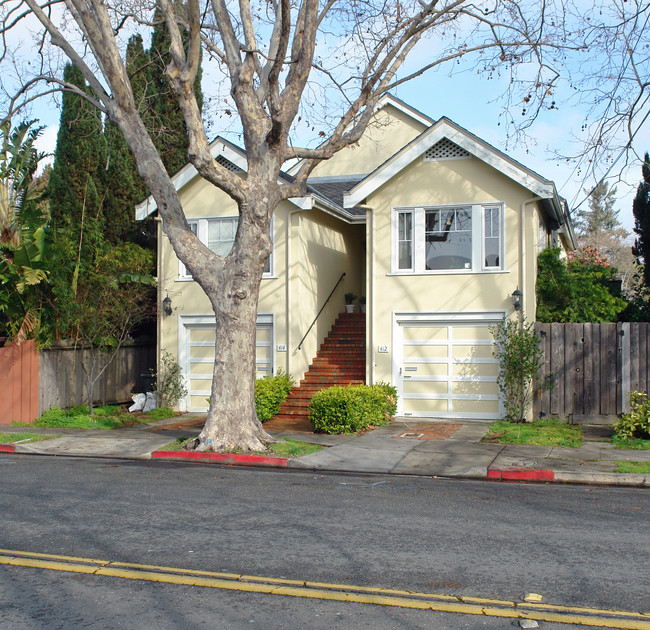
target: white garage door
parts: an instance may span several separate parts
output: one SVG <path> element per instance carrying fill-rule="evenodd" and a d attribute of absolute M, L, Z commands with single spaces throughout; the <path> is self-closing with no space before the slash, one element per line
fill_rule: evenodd
<path fill-rule="evenodd" d="M 185 401 L 185 410 L 198 412 L 207 410 L 208 404 L 207 399 L 210 395 L 212 376 L 216 330 L 214 317 L 206 316 L 183 316 L 181 320 L 181 333 L 179 337 L 179 364 L 183 368 L 188 392 Z M 273 315 L 258 315 L 256 342 L 256 365 L 258 378 L 273 374 Z"/>
<path fill-rule="evenodd" d="M 503 314 L 475 314 L 439 315 L 418 313 L 397 317 L 395 330 L 396 368 L 395 382 L 398 388 L 399 404 L 398 414 L 408 416 L 451 418 L 497 419 L 502 417 L 497 381 L 498 361 L 493 356 L 493 339 L 489 327 L 502 320 Z"/>

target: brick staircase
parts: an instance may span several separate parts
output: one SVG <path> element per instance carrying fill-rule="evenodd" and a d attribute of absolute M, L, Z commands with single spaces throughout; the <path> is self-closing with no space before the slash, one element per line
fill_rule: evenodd
<path fill-rule="evenodd" d="M 365 353 L 365 313 L 341 313 L 317 353 L 316 357 L 298 386 L 293 388 L 289 396 L 282 405 L 276 419 L 280 420 L 299 419 L 307 419 L 309 402 L 316 392 L 334 385 L 364 384 L 366 364 Z"/>

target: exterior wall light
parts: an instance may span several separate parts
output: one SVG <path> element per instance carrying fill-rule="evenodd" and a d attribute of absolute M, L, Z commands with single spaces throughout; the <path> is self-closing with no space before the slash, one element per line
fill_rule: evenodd
<path fill-rule="evenodd" d="M 515 290 L 512 294 L 513 303 L 515 311 L 519 311 L 521 309 L 523 293 L 520 291 L 518 287 Z"/>
<path fill-rule="evenodd" d="M 163 301 L 162 302 L 163 308 L 165 315 L 169 316 L 172 315 L 172 302 L 168 295 L 167 295 Z"/>

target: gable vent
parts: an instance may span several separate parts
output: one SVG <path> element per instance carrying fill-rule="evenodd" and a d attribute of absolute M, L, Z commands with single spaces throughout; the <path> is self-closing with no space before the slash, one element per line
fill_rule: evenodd
<path fill-rule="evenodd" d="M 216 162 L 223 167 L 230 171 L 242 174 L 243 170 L 233 163 L 221 155 L 216 156 Z"/>
<path fill-rule="evenodd" d="M 424 152 L 424 161 L 463 159 L 467 159 L 472 156 L 464 149 L 452 142 L 447 138 L 443 138 L 434 145 Z"/>

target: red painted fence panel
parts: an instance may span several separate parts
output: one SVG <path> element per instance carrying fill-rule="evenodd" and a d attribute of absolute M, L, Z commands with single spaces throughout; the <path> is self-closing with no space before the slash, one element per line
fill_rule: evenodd
<path fill-rule="evenodd" d="M 39 354 L 32 339 L 19 345 L 9 344 L 0 348 L 0 424 L 9 424 L 13 421 L 19 421 L 31 423 L 39 416 Z"/>

